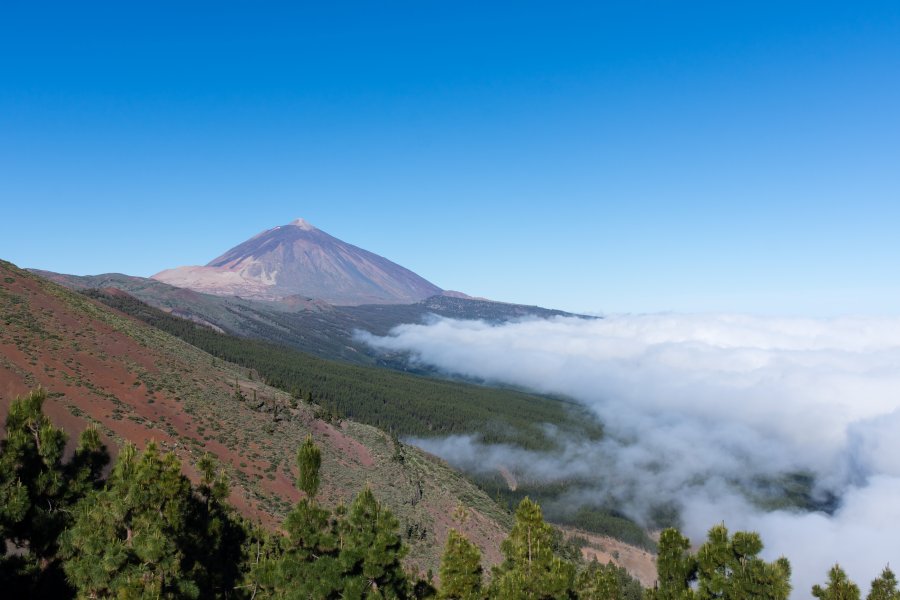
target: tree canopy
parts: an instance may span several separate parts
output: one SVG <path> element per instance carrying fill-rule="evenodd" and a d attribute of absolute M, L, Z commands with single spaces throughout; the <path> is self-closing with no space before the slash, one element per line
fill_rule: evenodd
<path fill-rule="evenodd" d="M 298 488 L 305 493 L 274 532 L 244 520 L 227 503 L 229 488 L 225 475 L 208 453 L 197 461 L 198 482 L 194 484 L 183 475 L 180 459 L 151 442 L 142 450 L 126 442 L 107 479 L 102 478 L 108 456 L 97 431 L 88 427 L 66 461 L 66 433 L 55 427 L 41 410 L 47 393 L 39 389 L 10 403 L 4 439 L 0 443 L 0 577 L 4 593 L 17 597 L 154 599 L 159 598 L 408 599 L 412 598 L 527 600 L 787 600 L 790 593 L 790 565 L 784 557 L 769 563 L 759 557 L 764 545 L 756 532 L 729 532 L 723 524 L 711 528 L 704 543 L 693 553 L 690 541 L 674 528 L 663 531 L 658 542 L 657 585 L 646 591 L 619 566 L 585 562 L 565 548 L 557 531 L 544 520 L 540 506 L 526 497 L 517 506 L 513 528 L 501 545 L 503 560 L 486 576 L 478 547 L 454 529 L 448 535 L 437 584 L 407 572 L 404 563 L 407 552 L 397 518 L 378 501 L 369 486 L 360 491 L 349 505 L 326 508 L 315 500 L 320 481 L 321 451 L 309 436 L 297 450 Z M 860 590 L 837 564 L 829 572 L 826 584 L 813 586 L 811 595 L 822 600 L 860 600 Z M 900 600 L 897 578 L 888 567 L 873 582 L 866 600 Z"/>

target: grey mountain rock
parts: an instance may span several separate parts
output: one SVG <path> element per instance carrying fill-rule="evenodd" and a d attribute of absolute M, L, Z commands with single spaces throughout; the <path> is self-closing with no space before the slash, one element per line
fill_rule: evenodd
<path fill-rule="evenodd" d="M 277 300 L 293 295 L 320 299 L 335 305 L 390 304 L 409 304 L 442 293 L 441 289 L 409 270 L 378 255 L 342 241 L 313 226 L 302 218 L 288 224 L 267 230 L 229 250 L 204 266 L 189 266 L 166 270 L 154 275 L 153 279 L 175 286 L 209 294 L 267 300 Z"/>

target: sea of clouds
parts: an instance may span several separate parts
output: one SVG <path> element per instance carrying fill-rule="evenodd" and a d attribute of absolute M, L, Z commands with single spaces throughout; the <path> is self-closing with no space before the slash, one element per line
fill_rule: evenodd
<path fill-rule="evenodd" d="M 718 315 L 661 314 L 587 319 L 563 317 L 498 324 L 437 318 L 425 324 L 401 325 L 384 337 L 358 334 L 374 348 L 410 354 L 412 360 L 453 374 L 493 382 L 523 386 L 539 392 L 568 395 L 595 411 L 606 427 L 605 439 L 593 442 L 556 432 L 559 450 L 540 454 L 505 445 L 484 445 L 475 435 L 415 440 L 417 444 L 463 468 L 490 470 L 502 465 L 544 479 L 585 477 L 598 482 L 594 488 L 573 490 L 570 503 L 617 500 L 632 517 L 645 523 L 652 505 L 668 502 L 679 508 L 685 533 L 698 543 L 712 524 L 723 522 L 732 530 L 755 530 L 762 534 L 767 559 L 785 555 L 792 561 L 795 598 L 808 598 L 810 585 L 824 580 L 828 568 L 838 561 L 864 589 L 888 562 L 900 567 L 900 319 L 854 318 L 816 319 Z M 813 473 L 820 498 L 836 500 L 830 513 L 789 510 L 762 511 L 743 494 L 758 482 L 792 472 Z"/>

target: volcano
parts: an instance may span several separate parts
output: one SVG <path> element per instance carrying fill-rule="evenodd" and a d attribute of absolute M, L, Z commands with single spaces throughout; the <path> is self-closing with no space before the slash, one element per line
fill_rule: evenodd
<path fill-rule="evenodd" d="M 234 247 L 204 266 L 187 266 L 166 270 L 154 275 L 153 279 L 178 287 L 219 295 L 275 300 L 291 296 L 301 296 L 320 299 L 335 305 L 388 304 L 410 304 L 441 293 L 441 289 L 413 272 L 383 257 L 340 240 L 319 229 L 301 218 L 288 224 L 267 230 Z"/>

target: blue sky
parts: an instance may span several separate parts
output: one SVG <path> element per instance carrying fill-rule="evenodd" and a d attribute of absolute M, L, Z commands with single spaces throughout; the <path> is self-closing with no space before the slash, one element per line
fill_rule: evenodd
<path fill-rule="evenodd" d="M 0 8 L 0 255 L 20 265 L 80 274 L 116 271 L 144 276 L 182 264 L 201 264 L 259 231 L 301 216 L 330 233 L 409 267 L 442 287 L 497 299 L 588 311 L 731 311 L 812 315 L 900 313 L 900 5 L 896 2 L 789 2 L 453 3 L 419 1 L 370 3 L 85 3 L 6 2 Z"/>

